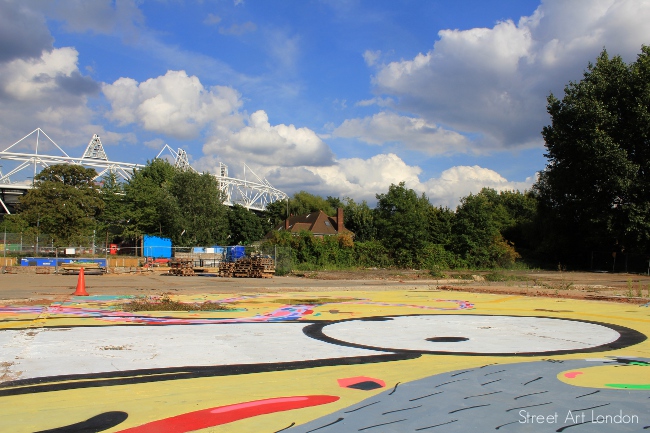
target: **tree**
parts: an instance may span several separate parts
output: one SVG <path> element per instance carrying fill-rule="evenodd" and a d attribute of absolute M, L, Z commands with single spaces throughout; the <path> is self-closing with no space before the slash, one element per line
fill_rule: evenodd
<path fill-rule="evenodd" d="M 98 233 L 113 237 L 117 237 L 121 236 L 125 229 L 128 215 L 124 192 L 124 185 L 119 182 L 115 173 L 110 173 L 103 178 L 100 188 L 100 195 L 103 202 L 103 210 L 97 218 L 98 228 Z"/>
<path fill-rule="evenodd" d="M 365 200 L 360 203 L 356 203 L 352 198 L 344 198 L 346 203 L 343 207 L 344 211 L 344 227 L 353 232 L 355 241 L 360 242 L 365 242 L 375 240 L 377 232 L 375 224 L 373 210 L 370 208 Z"/>
<path fill-rule="evenodd" d="M 96 225 L 95 219 L 101 211 L 103 206 L 98 187 L 93 180 L 97 175 L 96 171 L 82 166 L 62 164 L 63 165 L 53 165 L 44 169 L 34 177 L 34 188 L 27 193 L 20 201 L 21 216 L 33 226 L 38 227 L 38 232 L 49 234 L 57 245 L 69 245 L 79 242 L 82 238 L 91 234 Z"/>
<path fill-rule="evenodd" d="M 542 247 L 547 251 L 558 253 L 565 251 L 574 252 L 597 248 L 606 248 L 617 242 L 646 251 L 650 246 L 650 221 L 647 217 L 650 207 L 650 48 L 645 46 L 635 62 L 627 66 L 619 56 L 610 58 L 604 50 L 593 64 L 589 64 L 582 81 L 569 83 L 564 89 L 564 97 L 560 100 L 552 94 L 548 97 L 548 111 L 551 117 L 551 125 L 544 127 L 542 134 L 546 144 L 548 163 L 535 186 L 540 202 L 539 210 L 545 243 Z"/>
<path fill-rule="evenodd" d="M 167 234 L 175 245 L 182 246 L 208 246 L 228 243 L 227 237 L 229 232 L 227 206 L 223 204 L 223 195 L 214 176 L 208 173 L 200 174 L 191 170 L 176 171 L 167 189 L 176 202 L 175 206 L 178 210 L 177 214 L 168 216 L 174 222 L 166 226 L 171 229 Z"/>
<path fill-rule="evenodd" d="M 377 237 L 388 250 L 393 254 L 396 264 L 406 267 L 418 266 L 422 265 L 422 254 L 428 238 L 428 215 L 430 204 L 427 198 L 423 193 L 420 197 L 414 190 L 405 188 L 405 183 L 401 181 L 399 185 L 391 184 L 387 193 L 376 195 L 378 202 L 375 211 L 375 221 L 377 229 Z"/>
<path fill-rule="evenodd" d="M 248 210 L 240 205 L 236 204 L 229 210 L 228 215 L 230 234 L 229 243 L 235 245 L 246 245 L 261 239 L 265 233 L 260 218 L 256 216 L 253 212 Z"/>
<path fill-rule="evenodd" d="M 461 199 L 461 203 L 457 208 L 452 229 L 453 237 L 452 250 L 457 254 L 470 266 L 480 268 L 511 265 L 518 256 L 512 246 L 504 240 L 500 232 L 505 216 L 504 209 L 492 202 L 489 197 L 491 191 L 484 191 L 475 195 L 471 194 Z"/>
<path fill-rule="evenodd" d="M 134 171 L 133 175 L 124 187 L 128 213 L 126 221 L 125 235 L 132 237 L 139 237 L 144 234 L 166 236 L 177 232 L 176 219 L 180 212 L 176 200 L 169 191 L 169 186 L 176 172 L 175 168 L 165 160 L 156 159 L 148 162 L 143 169 Z"/>

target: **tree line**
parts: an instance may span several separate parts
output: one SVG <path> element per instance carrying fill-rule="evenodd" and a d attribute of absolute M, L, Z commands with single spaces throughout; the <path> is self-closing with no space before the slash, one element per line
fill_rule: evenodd
<path fill-rule="evenodd" d="M 265 212 L 253 213 L 240 206 L 226 207 L 214 175 L 178 170 L 164 160 L 152 160 L 123 184 L 110 175 L 95 183 L 96 171 L 78 166 L 50 166 L 34 177 L 34 186 L 20 202 L 20 213 L 4 218 L 7 231 L 39 230 L 50 234 L 58 245 L 73 244 L 77 238 L 94 232 L 104 234 L 112 240 L 134 239 L 145 234 L 169 237 L 176 246 L 202 246 L 248 244 L 259 241 L 292 247 L 296 262 L 316 266 L 392 266 L 434 269 L 508 267 L 518 259 L 538 264 L 586 266 L 587 251 L 650 254 L 650 47 L 643 46 L 636 60 L 628 65 L 618 56 L 610 57 L 605 49 L 579 80 L 566 85 L 562 99 L 549 95 L 547 108 L 551 122 L 542 130 L 548 162 L 531 191 L 496 191 L 488 188 L 462 198 L 456 210 L 432 205 L 426 196 L 406 187 L 404 183 L 391 185 L 385 193 L 377 194 L 374 208 L 365 201 L 329 196 L 325 198 L 300 190 L 290 200 L 271 203 Z M 344 225 L 355 234 L 319 239 L 306 232 L 295 236 L 281 230 L 272 230 L 290 214 L 298 215 L 321 210 L 334 217 L 337 208 L 344 208 Z"/>

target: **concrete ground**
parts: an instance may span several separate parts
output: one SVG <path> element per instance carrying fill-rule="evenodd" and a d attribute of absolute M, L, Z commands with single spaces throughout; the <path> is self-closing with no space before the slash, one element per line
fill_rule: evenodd
<path fill-rule="evenodd" d="M 271 279 L 231 279 L 140 274 L 85 276 L 88 297 L 71 296 L 78 281 L 77 276 L 14 274 L 0 274 L 0 431 L 15 432 L 280 432 L 482 432 L 494 430 L 513 432 L 638 432 L 650 429 L 650 314 L 644 292 L 637 303 L 556 297 L 568 281 L 566 273 L 538 279 L 495 284 L 483 281 L 427 280 L 414 274 L 358 279 L 335 279 L 325 274 L 302 277 L 278 277 Z M 229 307 L 205 311 L 130 311 L 128 307 L 139 294 L 157 300 L 164 294 L 187 306 L 212 301 Z M 599 276 L 571 274 L 572 286 L 602 286 L 628 301 L 629 276 L 613 275 L 605 282 Z"/>

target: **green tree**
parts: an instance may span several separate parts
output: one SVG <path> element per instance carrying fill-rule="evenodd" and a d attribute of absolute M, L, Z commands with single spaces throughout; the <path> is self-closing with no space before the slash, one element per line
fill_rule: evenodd
<path fill-rule="evenodd" d="M 200 174 L 191 170 L 176 171 L 167 189 L 175 201 L 178 213 L 168 217 L 174 221 L 166 226 L 172 231 L 167 232 L 167 236 L 171 238 L 174 245 L 183 246 L 208 246 L 228 243 L 227 239 L 229 231 L 228 224 L 228 209 L 223 203 L 223 195 L 214 176 L 208 173 Z"/>
<path fill-rule="evenodd" d="M 455 216 L 454 212 L 450 209 L 446 207 L 436 207 L 433 206 L 429 207 L 427 216 L 428 220 L 428 240 L 433 243 L 444 246 L 449 246 L 452 241 L 452 229 Z"/>
<path fill-rule="evenodd" d="M 124 186 L 118 179 L 115 173 L 110 173 L 103 178 L 100 188 L 100 195 L 103 202 L 103 209 L 96 219 L 98 226 L 97 231 L 99 235 L 104 234 L 111 239 L 122 235 L 126 227 L 126 222 L 128 219 L 128 211 L 125 198 L 124 190 Z"/>
<path fill-rule="evenodd" d="M 344 227 L 354 233 L 354 238 L 356 242 L 365 242 L 375 240 L 377 232 L 375 224 L 373 210 L 370 208 L 365 200 L 360 203 L 356 203 L 352 198 L 345 198 L 344 213 Z"/>
<path fill-rule="evenodd" d="M 453 237 L 452 250 L 462 258 L 466 263 L 472 267 L 482 268 L 511 265 L 519 256 L 508 242 L 504 240 L 500 232 L 505 218 L 504 209 L 490 200 L 491 191 L 484 191 L 475 195 L 471 194 L 461 199 L 461 203 L 457 208 L 452 229 Z"/>
<path fill-rule="evenodd" d="M 49 234 L 57 245 L 70 245 L 78 242 L 84 237 L 92 234 L 93 230 L 96 226 L 95 218 L 99 215 L 103 207 L 103 203 L 100 196 L 99 188 L 93 180 L 98 175 L 94 169 L 88 169 L 78 165 L 63 165 L 53 165 L 44 169 L 34 177 L 34 188 L 21 198 L 20 203 L 21 215 L 32 227 L 37 226 L 39 232 Z"/>
<path fill-rule="evenodd" d="M 259 240 L 263 237 L 265 233 L 260 218 L 253 213 L 237 203 L 228 211 L 228 216 L 230 232 L 229 243 L 236 245 L 242 244 L 247 245 Z"/>
<path fill-rule="evenodd" d="M 130 237 L 139 237 L 145 234 L 171 237 L 170 234 L 177 232 L 178 217 L 180 210 L 175 198 L 169 191 L 169 187 L 177 170 L 167 161 L 160 159 L 149 161 L 143 169 L 134 171 L 133 176 L 124 186 L 126 203 L 128 212 L 124 234 Z"/>
<path fill-rule="evenodd" d="M 546 240 L 542 249 L 557 253 L 608 247 L 618 240 L 628 246 L 643 250 L 650 248 L 650 221 L 647 217 L 650 207 L 650 48 L 645 46 L 635 62 L 627 66 L 619 56 L 610 58 L 605 50 L 601 53 L 595 64 L 590 64 L 581 81 L 568 83 L 564 91 L 564 97 L 560 100 L 552 94 L 548 97 L 548 111 L 551 117 L 551 125 L 544 127 L 542 134 L 546 144 L 548 163 L 535 186 L 540 202 L 539 211 L 543 234 Z"/>
<path fill-rule="evenodd" d="M 397 265 L 407 267 L 418 267 L 423 264 L 422 254 L 428 238 L 428 213 L 431 205 L 423 193 L 420 197 L 414 190 L 405 188 L 405 183 L 401 181 L 399 185 L 391 184 L 387 193 L 376 195 L 378 202 L 375 211 L 375 222 L 377 229 L 377 237 L 393 256 Z"/>

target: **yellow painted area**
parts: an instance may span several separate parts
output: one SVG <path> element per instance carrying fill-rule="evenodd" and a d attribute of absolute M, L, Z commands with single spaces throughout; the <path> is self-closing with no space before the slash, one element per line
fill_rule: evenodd
<path fill-rule="evenodd" d="M 568 370 L 561 373 L 557 376 L 560 381 L 575 386 L 594 388 L 599 388 L 614 389 L 605 385 L 610 384 L 650 385 L 650 366 L 628 365 L 606 365 L 577 369 L 579 370 Z"/>
<path fill-rule="evenodd" d="M 613 351 L 530 357 L 500 356 L 426 355 L 412 360 L 312 368 L 274 372 L 163 381 L 150 383 L 86 388 L 0 397 L 0 431 L 18 433 L 52 429 L 80 422 L 106 411 L 123 411 L 129 414 L 127 421 L 105 432 L 116 432 L 160 419 L 209 408 L 268 398 L 304 395 L 333 395 L 341 398 L 336 403 L 255 417 L 200 431 L 242 433 L 280 430 L 294 423 L 301 424 L 352 405 L 395 386 L 398 382 L 403 383 L 450 371 L 466 369 L 494 363 L 517 363 L 537 361 L 548 358 L 559 359 L 578 359 L 620 356 L 633 357 L 650 357 L 650 340 L 633 346 Z M 465 314 L 535 316 L 573 319 L 609 323 L 634 329 L 650 336 L 650 317 L 647 309 L 622 304 L 503 295 L 414 290 L 390 291 L 345 291 L 244 295 L 230 305 L 241 311 L 187 312 L 139 312 L 139 316 L 158 318 L 170 317 L 181 319 L 248 318 L 270 314 L 284 306 L 274 301 L 278 299 L 349 298 L 346 302 L 336 302 L 313 306 L 313 313 L 303 316 L 302 320 L 309 321 L 357 319 L 363 317 L 426 314 Z M 19 312 L 0 305 L 0 329 L 33 328 L 53 326 L 104 326 L 140 324 L 129 320 L 127 314 L 120 319 L 101 317 L 119 311 L 119 305 L 129 300 L 117 297 L 113 299 L 67 301 L 61 304 L 65 309 L 51 308 L 41 314 L 30 311 Z M 569 384 L 583 387 L 602 388 L 607 383 L 650 383 L 650 366 L 600 366 L 581 369 L 582 374 L 570 379 L 560 374 L 557 379 Z M 386 388 L 364 391 L 339 387 L 336 379 L 366 375 L 386 382 Z M 174 295 L 172 299 L 188 302 L 237 298 L 236 294 Z M 458 309 L 458 300 L 475 304 L 473 309 Z"/>

